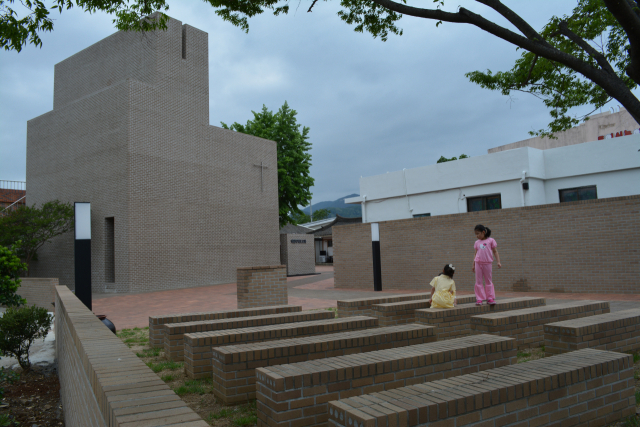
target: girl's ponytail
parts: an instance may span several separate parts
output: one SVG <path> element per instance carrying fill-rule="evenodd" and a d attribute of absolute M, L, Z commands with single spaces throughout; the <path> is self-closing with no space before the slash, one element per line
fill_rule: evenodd
<path fill-rule="evenodd" d="M 455 273 L 455 267 L 451 264 L 446 264 L 443 270 L 444 274 L 450 277 L 452 279 Z"/>
<path fill-rule="evenodd" d="M 487 227 L 484 226 L 480 224 L 479 224 L 475 226 L 474 230 L 476 231 L 483 232 L 485 233 L 485 237 L 488 238 L 491 236 L 491 230 Z"/>

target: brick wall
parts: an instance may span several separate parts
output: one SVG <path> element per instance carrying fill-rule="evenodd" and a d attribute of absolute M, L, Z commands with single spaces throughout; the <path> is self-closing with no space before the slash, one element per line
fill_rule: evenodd
<path fill-rule="evenodd" d="M 113 427 L 131 425 L 158 426 L 170 425 L 174 426 L 205 427 L 209 426 L 194 412 L 114 334 L 64 286 L 56 286 L 56 317 L 55 321 L 56 351 L 61 400 L 66 427 Z"/>
<path fill-rule="evenodd" d="M 51 312 L 54 312 L 55 288 L 58 284 L 58 279 L 54 278 L 21 278 L 21 284 L 17 291 L 17 294 L 26 299 L 29 306 L 34 305 L 44 308 Z"/>
<path fill-rule="evenodd" d="M 87 201 L 92 203 L 92 292 L 143 292 L 235 282 L 236 267 L 246 265 L 272 265 L 279 264 L 277 164 L 277 150 L 274 142 L 209 125 L 208 37 L 206 33 L 172 18 L 166 31 L 148 32 L 143 38 L 139 33 L 120 31 L 86 48 L 55 66 L 54 109 L 29 121 L 27 125 L 27 204 L 39 204 L 54 199 L 66 202 Z M 74 288 L 73 233 L 67 233 L 41 248 L 38 261 L 33 262 L 32 275 L 38 277 L 57 277 L 63 285 Z M 268 169 L 256 168 L 262 162 Z"/>
<path fill-rule="evenodd" d="M 630 355 L 588 349 L 573 353 L 490 370 L 481 373 L 461 376 L 452 381 L 442 380 L 402 388 L 386 393 L 375 393 L 359 398 L 343 399 L 329 403 L 329 427 L 429 426 L 450 427 L 459 426 L 508 427 L 541 426 L 557 427 L 580 426 L 603 426 L 635 414 L 633 359 Z"/>
<path fill-rule="evenodd" d="M 315 274 L 315 259 L 314 236 L 306 234 L 280 234 L 281 263 L 287 266 L 287 275 L 290 276 L 308 274 Z"/>
<path fill-rule="evenodd" d="M 268 266 L 246 267 L 237 268 L 237 299 L 238 309 L 277 305 L 284 305 L 288 304 L 288 293 L 286 275 L 286 266 L 281 265 L 277 266 Z"/>
<path fill-rule="evenodd" d="M 427 289 L 429 281 L 440 272 L 446 263 L 452 263 L 457 267 L 455 278 L 457 290 L 472 291 L 475 279 L 471 269 L 474 252 L 474 228 L 477 223 L 488 226 L 497 242 L 503 268 L 499 270 L 494 262 L 493 280 L 498 291 L 516 291 L 610 293 L 640 294 L 640 219 L 640 196 L 625 197 L 545 205 L 391 221 L 379 222 L 383 289 Z M 336 288 L 373 289 L 371 237 L 370 224 L 347 224 L 335 229 L 333 233 L 335 281 Z"/>

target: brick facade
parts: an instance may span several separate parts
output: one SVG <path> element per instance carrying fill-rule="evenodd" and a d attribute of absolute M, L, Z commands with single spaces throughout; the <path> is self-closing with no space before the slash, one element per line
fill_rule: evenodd
<path fill-rule="evenodd" d="M 55 288 L 59 284 L 57 278 L 41 278 L 23 277 L 21 279 L 21 283 L 16 293 L 27 300 L 27 306 L 35 305 L 46 309 L 51 312 L 54 312 Z"/>
<path fill-rule="evenodd" d="M 452 263 L 457 267 L 455 277 L 457 290 L 473 291 L 475 277 L 471 270 L 475 237 L 473 229 L 477 223 L 488 226 L 497 242 L 503 268 L 493 267 L 493 280 L 497 291 L 522 291 L 639 294 L 640 260 L 640 196 L 624 197 L 467 213 L 379 222 L 382 271 L 382 289 L 428 289 L 430 280 L 441 271 L 445 264 Z M 371 237 L 371 224 L 346 224 L 335 228 L 333 234 L 334 250 L 335 288 L 373 289 Z"/>
<path fill-rule="evenodd" d="M 547 305 L 545 298 L 509 298 L 507 299 L 497 299 L 495 305 L 488 305 L 476 306 L 475 303 L 469 304 L 461 304 L 451 309 L 420 309 L 415 311 L 415 322 L 438 327 L 436 333 L 439 340 L 455 338 L 471 334 L 471 316 L 487 313 L 514 310 Z"/>
<path fill-rule="evenodd" d="M 149 338 L 151 347 L 163 347 L 164 343 L 164 324 L 190 322 L 206 320 L 214 320 L 256 316 L 270 314 L 289 313 L 302 311 L 302 306 L 283 305 L 279 306 L 270 306 L 246 309 L 217 311 L 209 312 L 185 313 L 149 317 Z"/>
<path fill-rule="evenodd" d="M 239 403 L 248 401 L 256 398 L 256 368 L 295 363 L 361 353 L 421 344 L 435 341 L 434 328 L 420 325 L 405 325 L 387 328 L 377 328 L 326 335 L 275 341 L 276 342 L 237 345 L 213 349 L 213 372 L 214 394 L 225 403 Z"/>
<path fill-rule="evenodd" d="M 184 363 L 185 373 L 191 378 L 210 378 L 212 373 L 212 361 L 214 356 L 215 348 L 229 345 L 236 346 L 252 343 L 287 340 L 296 338 L 338 333 L 378 327 L 378 322 L 376 318 L 362 316 L 343 319 L 337 318 L 302 322 L 218 331 L 184 334 Z"/>
<path fill-rule="evenodd" d="M 386 391 L 431 380 L 448 378 L 516 363 L 515 339 L 486 335 L 478 336 L 372 352 L 256 369 L 258 427 L 326 426 L 329 415 L 327 402 L 375 392 Z"/>
<path fill-rule="evenodd" d="M 277 163 L 276 146 L 274 142 L 209 125 L 208 34 L 171 18 L 167 30 L 145 33 L 119 31 L 57 64 L 55 70 L 53 110 L 31 120 L 27 123 L 27 204 L 32 205 L 56 199 L 66 202 L 92 202 L 92 292 L 143 292 L 235 282 L 236 267 L 247 265 L 273 265 L 279 263 Z M 33 262 L 32 275 L 39 277 L 57 277 L 62 285 L 74 288 L 73 233 L 67 233 L 41 248 L 38 261 Z M 254 165 L 262 163 L 269 168 L 262 170 Z"/>
<path fill-rule="evenodd" d="M 544 334 L 545 352 L 546 356 L 589 348 L 621 352 L 630 352 L 640 350 L 640 309 L 630 309 L 593 317 L 550 323 L 544 326 Z"/>
<path fill-rule="evenodd" d="M 439 380 L 382 393 L 374 393 L 358 398 L 343 399 L 329 403 L 329 427 L 439 426 L 525 427 L 545 426 L 552 427 L 585 426 L 603 426 L 635 414 L 635 391 L 632 356 L 618 353 L 593 350 L 582 351 L 490 370 L 481 373 L 456 377 L 455 381 Z"/>
<path fill-rule="evenodd" d="M 267 306 L 270 305 L 284 305 L 288 304 L 288 295 L 286 266 L 282 265 L 275 266 L 267 266 L 245 267 L 237 268 L 237 304 L 239 309 Z"/>
<path fill-rule="evenodd" d="M 280 255 L 281 263 L 286 266 L 288 276 L 315 274 L 315 253 L 314 238 L 313 234 L 280 234 Z"/>
<path fill-rule="evenodd" d="M 114 334 L 64 286 L 56 286 L 56 308 L 55 331 L 56 358 L 65 426 L 70 427 L 162 426 L 207 427 L 207 423 L 191 409 Z"/>
<path fill-rule="evenodd" d="M 518 348 L 538 347 L 545 344 L 545 325 L 549 323 L 594 316 L 610 312 L 610 302 L 594 301 L 578 301 L 546 306 L 537 307 L 505 312 L 478 315 L 470 317 L 472 334 L 492 334 L 510 337 L 516 339 Z"/>

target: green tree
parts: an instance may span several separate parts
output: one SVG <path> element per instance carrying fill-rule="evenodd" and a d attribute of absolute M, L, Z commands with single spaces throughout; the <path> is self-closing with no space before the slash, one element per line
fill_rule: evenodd
<path fill-rule="evenodd" d="M 27 301 L 15 293 L 20 286 L 21 281 L 19 273 L 27 268 L 26 264 L 20 262 L 19 257 L 15 255 L 11 248 L 0 245 L 0 305 L 9 306 L 19 306 L 25 304 Z"/>
<path fill-rule="evenodd" d="M 472 25 L 510 43 L 525 52 L 510 72 L 493 74 L 489 71 L 468 73 L 469 78 L 484 87 L 509 94 L 513 91 L 524 91 L 540 97 L 551 110 L 552 120 L 548 128 L 533 133 L 543 135 L 566 129 L 576 124 L 581 119 L 569 116 L 569 108 L 589 105 L 595 110 L 614 98 L 627 109 L 636 121 L 640 122 L 640 101 L 632 92 L 640 81 L 640 7 L 637 0 L 578 0 L 576 8 L 571 15 L 560 17 L 552 16 L 541 32 L 536 31 L 526 20 L 498 0 L 475 0 L 509 22 L 514 29 L 510 29 L 458 5 L 456 12 L 443 11 L 445 0 L 434 0 L 431 8 L 410 6 L 403 0 L 340 0 L 339 18 L 354 27 L 357 32 L 367 32 L 385 42 L 390 34 L 403 35 L 397 23 L 404 15 L 434 21 L 437 27 L 444 22 Z M 42 45 L 39 33 L 53 30 L 53 22 L 49 16 L 49 9 L 61 10 L 75 6 L 89 12 L 104 11 L 114 15 L 115 28 L 127 30 L 147 30 L 166 27 L 166 15 L 160 14 L 160 20 L 147 16 L 155 11 L 168 11 L 167 0 L 134 0 L 127 2 L 116 0 L 53 0 L 49 7 L 39 0 L 24 0 L 25 16 L 20 18 L 18 13 L 9 7 L 15 0 L 0 0 L 0 45 L 8 49 L 20 50 L 27 43 Z M 249 18 L 269 10 L 275 15 L 289 12 L 289 2 L 282 0 L 206 0 L 223 19 L 247 31 Z M 318 0 L 312 0 L 308 13 L 318 4 Z"/>
<path fill-rule="evenodd" d="M 17 255 L 27 263 L 27 277 L 29 274 L 30 261 L 37 259 L 37 252 L 42 246 L 53 238 L 72 230 L 74 223 L 74 214 L 72 205 L 55 200 L 44 203 L 39 209 L 34 205 L 21 207 L 5 216 L 0 218 L 0 245 L 13 246 Z"/>
<path fill-rule="evenodd" d="M 306 206 L 310 201 L 312 195 L 309 188 L 313 186 L 314 180 L 310 175 L 311 157 L 309 151 L 312 145 L 307 141 L 310 129 L 297 123 L 297 112 L 291 109 L 286 102 L 275 114 L 264 105 L 260 113 L 253 112 L 254 118 L 243 125 L 236 122 L 229 126 L 222 122 L 223 128 L 271 140 L 277 143 L 279 214 L 280 228 L 291 221 L 294 215 L 303 213 L 297 206 Z"/>
<path fill-rule="evenodd" d="M 461 159 L 468 158 L 470 157 L 464 154 L 462 154 L 457 158 L 458 157 L 447 158 L 443 156 L 440 157 L 437 161 L 437 163 L 442 163 L 456 160 Z"/>

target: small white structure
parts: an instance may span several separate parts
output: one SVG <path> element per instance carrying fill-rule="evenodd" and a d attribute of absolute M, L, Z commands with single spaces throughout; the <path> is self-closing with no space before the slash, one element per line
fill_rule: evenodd
<path fill-rule="evenodd" d="M 567 201 L 626 196 L 640 194 L 640 134 L 632 135 L 543 150 L 526 147 L 497 152 L 486 155 L 363 178 L 360 181 L 360 196 L 345 200 L 350 204 L 362 203 L 362 222 L 371 222 L 459 213 L 472 211 L 547 204 Z"/>

